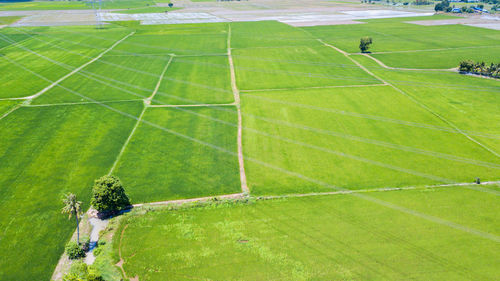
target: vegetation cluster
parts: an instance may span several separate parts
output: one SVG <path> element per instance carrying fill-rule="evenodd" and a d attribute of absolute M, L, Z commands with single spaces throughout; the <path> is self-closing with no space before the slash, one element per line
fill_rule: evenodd
<path fill-rule="evenodd" d="M 496 78 L 500 78 L 500 63 L 495 64 L 493 63 L 488 64 L 484 62 L 476 62 L 469 60 L 464 61 L 460 62 L 459 69 L 460 73 L 469 73 Z"/>

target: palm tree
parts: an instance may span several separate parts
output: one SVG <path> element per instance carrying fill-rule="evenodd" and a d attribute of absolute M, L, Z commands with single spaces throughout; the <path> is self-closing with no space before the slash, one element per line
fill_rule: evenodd
<path fill-rule="evenodd" d="M 68 193 L 62 199 L 64 206 L 62 209 L 62 213 L 70 214 L 69 215 L 69 219 L 74 215 L 76 220 L 77 230 L 77 242 L 79 245 L 79 221 L 78 217 L 80 216 L 82 212 L 81 207 L 82 202 L 81 201 L 77 201 L 77 199 L 76 195 L 72 193 Z"/>

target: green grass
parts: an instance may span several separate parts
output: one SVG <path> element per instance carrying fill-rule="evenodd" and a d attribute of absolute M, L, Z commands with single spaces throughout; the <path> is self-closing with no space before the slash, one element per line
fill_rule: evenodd
<path fill-rule="evenodd" d="M 192 104 L 215 103 L 232 103 L 234 99 L 230 83 L 230 72 L 228 59 L 226 55 L 218 56 L 174 57 L 165 74 L 164 78 L 157 94 L 154 99 L 154 103 L 163 104 Z"/>
<path fill-rule="evenodd" d="M 140 124 L 129 144 L 114 173 L 121 178 L 127 188 L 127 192 L 135 202 L 150 202 L 186 198 L 200 197 L 220 194 L 237 193 L 241 191 L 240 187 L 238 163 L 236 156 L 212 148 L 185 138 L 174 135 L 169 130 L 219 147 L 235 154 L 236 150 L 236 127 L 215 122 L 208 118 L 216 118 L 232 124 L 237 124 L 236 116 L 230 112 L 220 111 L 213 108 L 175 109 L 161 108 L 151 108 L 146 111 L 144 118 L 148 123 Z"/>
<path fill-rule="evenodd" d="M 217 280 L 273 280 L 282 279 L 305 280 L 482 280 L 495 279 L 499 272 L 496 262 L 500 248 L 497 242 L 402 212 L 350 195 L 327 196 L 261 201 L 247 205 L 225 205 L 167 211 L 154 211 L 141 215 L 131 215 L 124 219 L 117 233 L 123 232 L 123 237 L 114 235 L 115 256 L 120 245 L 125 269 L 128 276 L 137 276 L 142 280 L 189 280 L 195 278 Z M 414 210 L 498 236 L 499 225 L 494 215 L 499 212 L 496 195 L 458 187 L 442 189 L 371 193 L 367 196 Z"/>
<path fill-rule="evenodd" d="M 0 239 L 0 250 L 3 254 L 0 260 L 0 280 L 49 280 L 65 245 L 75 228 L 74 221 L 67 220 L 67 216 L 61 214 L 61 196 L 67 192 L 74 192 L 83 203 L 83 208 L 87 210 L 93 180 L 107 173 L 129 133 L 135 121 L 97 105 L 67 106 L 36 108 L 20 108 L 0 121 L 0 130 L 2 134 L 0 141 L 0 184 L 2 188 L 0 192 L 0 228 L 2 232 Z M 121 105 L 113 105 L 119 109 L 138 116 L 141 103 L 128 103 Z"/>
<path fill-rule="evenodd" d="M 242 96 L 244 151 L 246 157 L 274 165 L 274 169 L 262 165 L 257 161 L 247 160 L 245 165 L 250 188 L 254 194 L 274 194 L 331 191 L 331 187 L 309 180 L 304 180 L 290 173 L 298 173 L 312 179 L 322 181 L 331 185 L 349 189 L 437 184 L 448 181 L 469 182 L 477 176 L 485 179 L 498 180 L 499 165 L 496 157 L 451 129 L 448 125 L 388 86 L 341 88 L 267 92 L 246 94 Z M 490 164 L 474 164 L 471 159 L 488 162 Z"/>

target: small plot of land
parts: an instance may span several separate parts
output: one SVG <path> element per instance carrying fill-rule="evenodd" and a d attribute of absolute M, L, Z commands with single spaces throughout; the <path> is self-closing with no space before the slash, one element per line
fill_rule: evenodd
<path fill-rule="evenodd" d="M 147 110 L 143 118 L 144 122 L 138 128 L 134 134 L 114 172 L 124 183 L 127 187 L 127 192 L 133 199 L 135 203 L 160 201 L 174 199 L 199 197 L 240 192 L 239 172 L 236 154 L 236 115 L 216 108 L 171 109 L 163 108 L 153 108 Z M 228 126 L 214 121 L 210 118 L 215 118 L 229 124 Z M 206 144 L 216 146 L 225 151 L 216 150 Z"/>
<path fill-rule="evenodd" d="M 242 97 L 243 109 L 244 155 L 257 161 L 247 160 L 246 165 L 250 188 L 254 194 L 274 194 L 331 191 L 333 186 L 351 189 L 401 186 L 469 181 L 477 176 L 487 179 L 496 179 L 500 168 L 496 157 L 483 149 L 407 98 L 388 86 L 368 86 L 321 89 L 244 93 Z M 259 161 L 274 165 L 275 169 L 262 165 Z M 295 172 L 308 178 L 304 180 Z M 331 187 L 316 181 L 323 181 Z"/>
<path fill-rule="evenodd" d="M 233 92 L 232 94 L 230 83 L 229 63 L 226 55 L 211 56 L 174 57 L 165 74 L 165 78 L 160 86 L 159 91 L 155 96 L 152 104 L 190 104 L 223 103 L 230 103 L 234 101 Z"/>
<path fill-rule="evenodd" d="M 388 70 L 380 67 L 371 59 L 361 56 L 353 56 L 356 60 L 361 62 L 373 72 L 397 87 L 412 98 L 423 107 L 427 107 L 431 113 L 437 114 L 453 124 L 469 136 L 490 148 L 497 154 L 496 163 L 498 163 L 498 155 L 500 151 L 500 113 L 497 108 L 500 101 L 500 81 L 491 79 L 485 79 L 477 77 L 470 77 L 447 72 L 414 72 L 395 70 Z M 476 157 L 470 153 L 469 156 Z"/>
<path fill-rule="evenodd" d="M 227 24 L 223 23 L 216 23 L 212 24 L 198 25 L 194 24 L 163 26 L 165 25 L 149 26 L 137 26 L 137 34 L 129 38 L 114 49 L 115 53 L 121 53 L 126 52 L 134 54 L 159 54 L 163 55 L 167 54 L 186 55 L 221 54 L 227 53 Z"/>
<path fill-rule="evenodd" d="M 164 66 L 163 57 L 159 57 L 156 59 L 145 59 L 141 57 L 127 56 L 122 57 L 110 56 L 105 55 L 98 61 L 86 67 L 76 74 L 61 83 L 62 86 L 85 94 L 85 96 L 98 101 L 126 100 L 131 99 L 144 99 L 151 95 L 159 78 L 161 71 Z M 72 102 L 83 102 L 88 100 L 72 93 L 63 88 L 56 87 L 34 101 L 33 104 L 46 104 Z"/>
<path fill-rule="evenodd" d="M 0 207 L 2 211 L 0 215 L 0 228 L 2 232 L 0 249 L 4 254 L 0 260 L 0 280 L 48 280 L 63 250 L 64 244 L 74 231 L 74 224 L 68 223 L 67 217 L 60 214 L 60 199 L 63 194 L 73 191 L 84 202 L 82 207 L 87 208 L 90 195 L 90 187 L 94 179 L 106 173 L 118 154 L 135 121 L 120 114 L 108 110 L 98 105 L 85 105 L 81 106 L 66 106 L 35 108 L 21 108 L 1 120 L 0 127 L 2 134 L 0 141 L 0 186 L 4 187 L 0 193 Z M 129 103 L 121 105 L 114 105 L 117 110 L 137 115 L 140 111 L 140 103 Z"/>
<path fill-rule="evenodd" d="M 497 237 L 499 226 L 495 216 L 499 212 L 496 195 L 459 187 L 438 189 L 373 193 L 363 198 L 351 195 L 341 195 L 261 201 L 249 205 L 212 207 L 149 212 L 144 215 L 132 215 L 124 219 L 114 238 L 116 256 L 120 250 L 127 276 L 137 276 L 141 280 L 190 280 L 194 278 L 220 280 L 270 280 L 283 279 L 306 280 L 446 280 L 495 279 L 499 274 L 497 265 L 499 246 L 497 241 L 380 205 L 363 199 L 369 198 L 399 205 L 440 217 L 445 221 Z"/>

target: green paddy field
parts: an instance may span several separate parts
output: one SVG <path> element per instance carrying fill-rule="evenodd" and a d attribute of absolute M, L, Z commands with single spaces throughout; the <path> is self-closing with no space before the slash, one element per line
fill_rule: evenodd
<path fill-rule="evenodd" d="M 218 204 L 174 210 L 160 208 L 147 212 L 135 211 L 121 218 L 112 242 L 113 258 L 119 260 L 120 250 L 127 276 L 147 280 L 448 280 L 499 280 L 500 253 L 499 184 L 463 185 L 479 177 L 484 182 L 500 181 L 500 80 L 462 75 L 452 70 L 464 59 L 500 61 L 500 31 L 458 25 L 422 26 L 405 22 L 443 17 L 367 20 L 364 24 L 297 28 L 275 21 L 144 26 L 133 23 L 115 23 L 98 30 L 91 26 L 59 27 L 9 27 L 0 29 L 0 233 L 0 280 L 49 280 L 75 225 L 60 213 L 60 197 L 67 192 L 76 193 L 87 210 L 93 180 L 109 172 L 121 178 L 133 204 L 242 193 L 238 155 L 238 108 L 241 116 L 242 150 L 251 203 Z M 359 37 L 373 37 L 372 55 L 359 54 Z M 328 195 L 300 197 L 296 194 L 340 192 Z M 234 85 L 241 103 L 235 101 Z M 278 195 L 278 199 L 256 200 Z"/>

